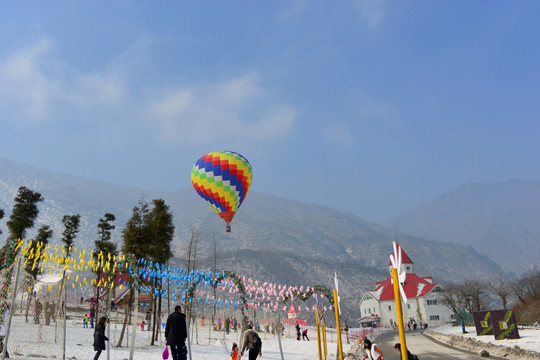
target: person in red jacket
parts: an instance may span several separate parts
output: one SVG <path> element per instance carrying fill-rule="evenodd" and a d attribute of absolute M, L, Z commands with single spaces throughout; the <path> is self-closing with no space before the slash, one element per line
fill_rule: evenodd
<path fill-rule="evenodd" d="M 232 360 L 237 360 L 238 354 L 238 346 L 234 341 L 232 345 L 232 350 L 230 354 Z"/>

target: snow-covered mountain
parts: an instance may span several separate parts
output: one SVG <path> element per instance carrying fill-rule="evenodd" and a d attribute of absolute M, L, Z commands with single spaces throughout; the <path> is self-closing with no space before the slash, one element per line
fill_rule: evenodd
<path fill-rule="evenodd" d="M 81 231 L 75 241 L 77 247 L 92 249 L 96 238 L 98 220 L 107 212 L 114 213 L 117 219 L 113 239 L 121 245 L 121 231 L 131 214 L 132 209 L 143 194 L 148 202 L 156 198 L 163 198 L 173 211 L 176 230 L 174 245 L 176 258 L 180 262 L 184 258 L 186 245 L 194 228 L 199 229 L 201 240 L 198 255 L 201 266 L 210 266 L 214 253 L 214 238 L 217 246 L 219 267 L 261 280 L 296 285 L 333 285 L 334 272 L 338 272 L 343 307 L 353 314 L 357 309 L 357 303 L 364 290 L 374 287 L 374 282 L 385 279 L 393 240 L 397 239 L 414 262 L 417 273 L 423 276 L 433 275 L 435 281 L 450 281 L 474 277 L 481 277 L 501 271 L 496 264 L 471 248 L 446 242 L 437 242 L 398 233 L 394 230 L 367 222 L 354 215 L 329 208 L 286 199 L 263 193 L 251 192 L 234 219 L 231 233 L 226 233 L 224 222 L 202 202 L 193 189 L 184 188 L 174 192 L 155 192 L 105 183 L 39 169 L 0 158 L 0 207 L 7 213 L 0 223 L 0 229 L 7 235 L 6 222 L 9 218 L 18 187 L 25 186 L 41 193 L 45 201 L 39 204 L 40 213 L 34 229 L 27 234 L 27 238 L 32 238 L 41 224 L 49 224 L 54 230 L 53 242 L 59 243 L 63 228 L 61 220 L 64 215 L 81 214 Z"/>

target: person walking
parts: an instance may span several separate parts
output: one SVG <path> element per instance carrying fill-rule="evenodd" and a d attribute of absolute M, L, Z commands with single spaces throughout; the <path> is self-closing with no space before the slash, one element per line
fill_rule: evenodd
<path fill-rule="evenodd" d="M 105 335 L 105 330 L 107 318 L 104 315 L 103 318 L 102 316 L 97 324 L 96 323 L 94 334 L 94 341 L 93 345 L 96 352 L 95 357 L 94 355 L 94 360 L 98 360 L 99 357 L 102 351 L 106 349 L 105 342 L 109 340 Z"/>
<path fill-rule="evenodd" d="M 147 330 L 148 331 L 152 330 L 151 329 L 152 312 L 152 311 L 150 308 L 147 312 L 146 316 Z"/>
<path fill-rule="evenodd" d="M 89 316 L 90 324 L 91 328 L 94 328 L 95 309 L 94 303 L 91 303 L 90 311 L 89 312 Z"/>
<path fill-rule="evenodd" d="M 174 312 L 169 315 L 166 322 L 165 333 L 166 344 L 171 347 L 172 360 L 186 360 L 187 350 L 185 346 L 185 342 L 187 338 L 186 316 L 182 313 L 182 309 L 180 305 L 177 305 Z"/>
<path fill-rule="evenodd" d="M 40 298 L 36 298 L 35 305 L 35 311 L 34 322 L 35 324 L 39 324 L 40 322 L 40 316 L 42 309 L 43 306 L 39 299 Z"/>
<path fill-rule="evenodd" d="M 88 328 L 88 323 L 89 319 L 88 318 L 88 314 L 85 314 L 83 320 L 83 328 Z"/>
<path fill-rule="evenodd" d="M 247 348 L 249 351 L 248 360 L 255 360 L 258 356 L 262 356 L 262 342 L 256 331 L 252 327 L 251 325 L 247 325 L 247 329 L 244 334 L 243 344 L 241 354 L 241 358 L 244 354 L 244 352 Z"/>
<path fill-rule="evenodd" d="M 52 310 L 51 305 L 48 300 L 45 303 L 44 307 L 45 315 L 45 325 L 50 325 L 50 321 L 51 315 Z"/>
<path fill-rule="evenodd" d="M 400 359 L 402 356 L 401 347 L 400 343 L 396 343 L 394 348 L 400 353 Z M 407 359 L 410 360 L 415 360 L 415 356 L 411 354 L 411 353 L 407 348 Z"/>
<path fill-rule="evenodd" d="M 364 360 L 368 359 L 369 360 L 384 360 L 382 352 L 377 345 L 373 343 L 368 339 L 367 338 L 364 340 L 364 344 L 365 354 L 366 354 L 363 359 Z"/>
<path fill-rule="evenodd" d="M 297 341 L 300 341 L 301 336 L 301 332 L 299 324 L 297 323 L 295 327 L 297 334 Z"/>

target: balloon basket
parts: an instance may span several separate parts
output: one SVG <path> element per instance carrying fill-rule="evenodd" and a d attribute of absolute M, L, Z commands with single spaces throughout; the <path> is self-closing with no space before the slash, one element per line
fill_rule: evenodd
<path fill-rule="evenodd" d="M 230 233 L 231 231 L 231 227 L 230 223 L 227 223 L 226 228 L 226 232 Z"/>

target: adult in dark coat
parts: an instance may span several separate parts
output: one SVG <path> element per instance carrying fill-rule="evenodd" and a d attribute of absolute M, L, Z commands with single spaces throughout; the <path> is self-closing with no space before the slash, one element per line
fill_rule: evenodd
<path fill-rule="evenodd" d="M 109 340 L 105 335 L 106 319 L 106 317 L 101 317 L 98 323 L 96 324 L 94 334 L 94 341 L 93 345 L 96 352 L 94 359 L 94 360 L 98 360 L 99 357 L 102 351 L 106 349 L 105 342 Z"/>
<path fill-rule="evenodd" d="M 171 348 L 172 360 L 186 360 L 187 350 L 186 352 L 185 343 L 187 337 L 186 316 L 182 313 L 182 309 L 180 305 L 177 305 L 174 312 L 169 315 L 166 322 L 165 333 L 165 338 L 167 343 Z"/>

